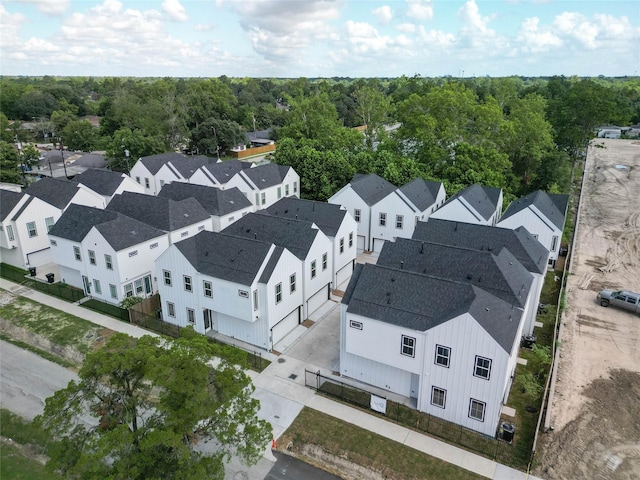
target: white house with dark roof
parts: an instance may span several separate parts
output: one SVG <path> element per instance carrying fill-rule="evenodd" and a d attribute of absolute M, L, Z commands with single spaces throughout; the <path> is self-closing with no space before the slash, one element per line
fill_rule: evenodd
<path fill-rule="evenodd" d="M 80 183 L 65 179 L 58 179 L 45 177 L 36 182 L 32 183 L 24 192 L 32 197 L 36 197 L 63 211 L 71 204 L 90 206 L 98 208 L 105 208 L 107 202 L 103 196 L 90 188 Z"/>
<path fill-rule="evenodd" d="M 159 291 L 162 303 L 162 314 L 165 321 L 182 327 L 192 325 L 197 332 L 204 334 L 218 333 L 270 351 L 274 345 L 298 325 L 302 320 L 302 263 L 288 250 L 268 242 L 219 233 L 205 232 L 172 245 L 156 260 L 156 267 L 160 277 Z"/>
<path fill-rule="evenodd" d="M 533 308 L 529 308 L 524 319 L 523 334 L 533 334 L 537 312 L 535 306 L 539 301 L 545 277 L 549 252 L 536 238 L 523 227 L 519 227 L 514 230 L 504 229 L 481 225 L 435 219 L 431 218 L 428 222 L 419 222 L 414 231 L 413 239 L 436 244 L 447 245 L 493 253 L 497 253 L 506 248 L 522 265 L 531 275 L 533 279 L 531 287 Z"/>
<path fill-rule="evenodd" d="M 107 210 L 116 211 L 167 233 L 171 244 L 194 235 L 203 230 L 213 231 L 213 221 L 209 214 L 196 199 L 192 197 L 177 201 L 169 198 L 148 195 L 141 193 L 125 192 L 115 196 L 107 207 Z"/>
<path fill-rule="evenodd" d="M 357 225 L 350 213 L 343 207 L 339 205 L 300 199 L 293 197 L 285 197 L 262 212 L 272 215 L 297 220 L 312 222 L 330 239 L 333 245 L 332 262 L 331 268 L 332 272 L 332 289 L 345 289 L 356 264 L 357 252 L 356 245 Z"/>
<path fill-rule="evenodd" d="M 474 284 L 447 279 L 406 269 L 359 263 L 342 300 L 341 309 L 340 374 L 415 400 L 416 409 L 490 436 L 495 435 L 503 406 L 506 402 L 515 369 L 522 328 L 522 309 Z"/>
<path fill-rule="evenodd" d="M 289 251 L 297 257 L 302 264 L 302 277 L 299 283 L 302 287 L 303 299 L 302 321 L 312 313 L 330 300 L 331 287 L 332 283 L 333 243 L 322 231 L 318 226 L 311 222 L 302 220 L 298 220 L 257 212 L 245 216 L 223 230 L 222 233 L 272 243 Z"/>
<path fill-rule="evenodd" d="M 482 186 L 475 184 L 451 196 L 441 207 L 431 214 L 431 218 L 440 219 L 484 225 L 496 225 L 501 216 L 503 201 L 503 191 L 499 188 Z"/>
<path fill-rule="evenodd" d="M 124 173 L 120 173 L 105 169 L 88 169 L 83 172 L 75 176 L 72 181 L 76 183 L 81 184 L 102 196 L 107 205 L 113 197 L 124 192 L 144 193 L 144 188 L 130 177 Z"/>
<path fill-rule="evenodd" d="M 203 155 L 189 156 L 174 152 L 160 154 L 142 157 L 137 161 L 131 169 L 129 174 L 138 184 L 142 185 L 144 189 L 144 193 L 151 195 L 157 195 L 163 185 L 175 182 L 189 182 L 190 177 L 201 167 L 217 161 L 217 160 Z"/>
<path fill-rule="evenodd" d="M 569 196 L 561 194 L 548 194 L 540 189 L 512 202 L 502 216 L 497 226 L 503 228 L 513 229 L 523 226 L 549 251 L 548 265 L 553 268 L 557 260 L 565 222 Z"/>
<path fill-rule="evenodd" d="M 157 277 L 155 270 L 154 261 L 169 245 L 169 237 L 165 232 L 117 212 L 76 205 L 72 205 L 68 208 L 49 232 L 52 257 L 59 266 L 61 281 L 84 290 L 85 294 L 116 305 L 128 296 L 148 296 L 157 291 Z"/>
<path fill-rule="evenodd" d="M 288 166 L 283 166 L 272 163 L 270 163 L 250 168 L 241 170 L 226 183 L 224 188 L 226 189 L 235 187 L 239 189 L 254 206 L 256 210 L 267 208 L 282 198 L 292 196 L 299 197 L 300 178 L 293 168 Z"/>
<path fill-rule="evenodd" d="M 206 186 L 175 182 L 170 184 L 165 184 L 158 194 L 159 197 L 167 198 L 178 201 L 193 198 L 197 200 L 200 204 L 210 215 L 213 223 L 213 231 L 218 232 L 245 215 L 254 211 L 254 206 L 241 191 L 235 188 L 222 189 Z"/>
<path fill-rule="evenodd" d="M 189 182 L 193 184 L 205 186 L 213 186 L 224 189 L 227 183 L 236 175 L 241 171 L 245 169 L 254 167 L 254 164 L 250 162 L 244 162 L 237 160 L 228 160 L 201 166 L 190 178 Z"/>

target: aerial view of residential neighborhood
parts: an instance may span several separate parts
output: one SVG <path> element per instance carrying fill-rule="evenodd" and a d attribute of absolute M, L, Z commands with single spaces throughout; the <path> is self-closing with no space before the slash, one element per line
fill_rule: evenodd
<path fill-rule="evenodd" d="M 5 480 L 384 480 L 632 480 L 640 478 L 640 13 L 636 1 L 583 2 L 524 0 L 8 0 L 0 3 L 0 479 Z"/>

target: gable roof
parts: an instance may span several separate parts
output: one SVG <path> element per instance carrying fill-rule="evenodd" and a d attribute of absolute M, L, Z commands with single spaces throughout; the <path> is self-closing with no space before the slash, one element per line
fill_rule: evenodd
<path fill-rule="evenodd" d="M 97 225 L 106 222 L 114 220 L 118 216 L 117 212 L 104 210 L 93 207 L 71 204 L 49 231 L 49 235 L 66 239 L 76 242 L 81 242 L 92 228 Z"/>
<path fill-rule="evenodd" d="M 396 187 L 391 183 L 375 174 L 355 174 L 350 183 L 351 187 L 367 205 L 372 206 L 396 190 Z"/>
<path fill-rule="evenodd" d="M 165 153 L 142 157 L 139 158 L 139 160 L 147 169 L 153 176 L 166 164 L 170 162 L 179 161 L 185 157 L 185 155 L 175 152 L 168 152 Z"/>
<path fill-rule="evenodd" d="M 252 164 L 248 162 L 243 162 L 235 159 L 233 160 L 223 161 L 215 163 L 211 163 L 202 167 L 201 168 L 206 176 L 213 180 L 214 179 L 221 184 L 225 184 L 234 176 L 241 171 L 252 167 Z"/>
<path fill-rule="evenodd" d="M 104 169 L 89 169 L 75 176 L 72 181 L 76 183 L 80 183 L 84 185 L 100 195 L 111 196 L 113 195 L 124 180 L 123 174 Z"/>
<path fill-rule="evenodd" d="M 222 216 L 252 206 L 252 204 L 240 190 L 236 187 L 229 189 L 222 190 L 218 188 L 179 182 L 173 182 L 164 185 L 158 194 L 158 197 L 169 198 L 177 201 L 189 198 L 195 198 L 200 204 L 210 215 L 217 216 Z"/>
<path fill-rule="evenodd" d="M 108 206 L 108 210 L 116 211 L 161 230 L 169 232 L 206 220 L 210 217 L 208 213 L 195 198 L 188 198 L 177 201 L 167 198 L 131 192 L 124 192 L 113 197 Z"/>
<path fill-rule="evenodd" d="M 565 218 L 568 201 L 568 195 L 554 194 L 552 196 L 541 190 L 537 190 L 526 195 L 516 200 L 512 201 L 502 217 L 502 219 L 508 218 L 528 208 L 533 205 L 550 221 L 560 230 L 564 229 Z"/>
<path fill-rule="evenodd" d="M 202 155 L 197 155 L 193 156 L 189 155 L 184 155 L 183 158 L 176 158 L 169 163 L 179 172 L 182 177 L 188 179 L 201 167 L 202 167 L 218 160 Z"/>
<path fill-rule="evenodd" d="M 461 247 L 497 253 L 503 248 L 507 248 L 520 263 L 530 272 L 544 274 L 547 270 L 547 262 L 549 251 L 522 226 L 514 230 L 499 228 L 490 226 L 430 218 L 427 222 L 419 221 L 414 230 L 412 238 L 416 240 L 422 240 L 428 242 Z"/>
<path fill-rule="evenodd" d="M 274 204 L 262 211 L 272 215 L 291 219 L 308 221 L 314 223 L 323 233 L 329 237 L 335 237 L 342 223 L 347 212 L 339 205 L 308 200 L 299 199 L 295 197 L 284 197 Z"/>
<path fill-rule="evenodd" d="M 468 312 L 489 335 L 507 352 L 511 351 L 518 329 L 521 311 L 512 309 L 511 305 L 479 288 L 468 284 L 451 281 L 409 271 L 370 264 L 358 264 L 341 303 L 347 304 L 347 312 L 374 319 L 394 325 L 424 332 Z M 455 292 L 455 295 L 443 295 L 443 292 Z"/>
<path fill-rule="evenodd" d="M 115 219 L 96 225 L 96 228 L 116 252 L 152 239 L 164 236 L 164 232 L 147 224 L 131 218 L 119 213 Z"/>
<path fill-rule="evenodd" d="M 313 227 L 311 222 L 280 217 L 262 213 L 249 213 L 224 229 L 222 233 L 268 242 L 286 248 L 302 261 L 306 258 L 313 243 L 318 234 L 319 230 Z"/>
<path fill-rule="evenodd" d="M 60 209 L 67 207 L 79 189 L 79 185 L 75 182 L 64 179 L 45 177 L 29 186 L 24 192 Z"/>
<path fill-rule="evenodd" d="M 285 177 L 291 168 L 292 167 L 278 165 L 273 163 L 269 163 L 252 168 L 244 169 L 241 174 L 245 176 L 260 190 L 282 183 Z"/>
<path fill-rule="evenodd" d="M 179 242 L 175 243 L 175 247 L 179 250 L 196 270 L 205 275 L 249 286 L 253 283 L 260 269 L 272 249 L 270 243 L 215 232 L 203 231 L 194 236 Z"/>
<path fill-rule="evenodd" d="M 498 203 L 500 199 L 501 188 L 482 186 L 478 184 L 474 184 L 467 188 L 458 192 L 451 197 L 443 204 L 442 208 L 456 200 L 463 199 L 487 221 L 498 209 Z"/>
<path fill-rule="evenodd" d="M 427 181 L 421 178 L 417 178 L 397 189 L 403 194 L 421 211 L 424 211 L 435 203 L 439 191 L 442 185 L 440 182 Z"/>
<path fill-rule="evenodd" d="M 503 248 L 498 252 L 488 252 L 403 238 L 399 238 L 394 242 L 385 242 L 376 264 L 383 266 L 405 269 L 436 277 L 474 285 L 511 304 L 524 308 L 533 279 L 531 275 L 507 249 Z"/>
<path fill-rule="evenodd" d="M 23 197 L 24 193 L 20 192 L 16 192 L 3 189 L 0 189 L 0 221 L 4 221 L 5 219 L 13 209 L 19 202 Z"/>

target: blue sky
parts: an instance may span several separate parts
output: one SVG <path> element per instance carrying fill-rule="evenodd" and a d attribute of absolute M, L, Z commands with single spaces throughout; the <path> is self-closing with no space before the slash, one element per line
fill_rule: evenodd
<path fill-rule="evenodd" d="M 202 77 L 337 77 L 455 76 L 638 75 L 640 70 L 640 6 L 637 1 L 471 0 L 153 0 L 0 0 L 0 75 L 143 76 Z"/>

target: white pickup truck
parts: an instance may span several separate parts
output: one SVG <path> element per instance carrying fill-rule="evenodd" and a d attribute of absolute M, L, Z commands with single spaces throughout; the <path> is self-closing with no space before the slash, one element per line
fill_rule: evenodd
<path fill-rule="evenodd" d="M 619 291 L 608 289 L 604 289 L 598 293 L 597 298 L 601 306 L 606 307 L 610 305 L 616 306 L 633 312 L 640 313 L 640 294 L 638 293 L 623 290 Z"/>

